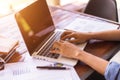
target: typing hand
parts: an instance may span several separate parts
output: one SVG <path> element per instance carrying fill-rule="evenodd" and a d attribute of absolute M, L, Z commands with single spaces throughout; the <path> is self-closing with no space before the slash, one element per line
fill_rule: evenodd
<path fill-rule="evenodd" d="M 89 38 L 89 33 L 85 33 L 73 31 L 72 30 L 68 30 L 64 32 L 61 36 L 61 40 L 67 41 L 72 43 L 79 44 L 77 43 L 82 43 L 86 42 Z"/>
<path fill-rule="evenodd" d="M 84 52 L 81 50 L 75 45 L 66 41 L 59 40 L 61 41 L 56 41 L 53 45 L 50 51 L 52 53 L 57 53 L 62 55 L 66 57 L 72 58 L 76 58 L 79 53 L 80 52 Z"/>

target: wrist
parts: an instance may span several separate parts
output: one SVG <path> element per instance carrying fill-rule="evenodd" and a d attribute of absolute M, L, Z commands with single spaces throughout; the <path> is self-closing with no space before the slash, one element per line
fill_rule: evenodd
<path fill-rule="evenodd" d="M 88 32 L 88 40 L 93 39 L 95 39 L 96 35 L 94 32 Z"/>
<path fill-rule="evenodd" d="M 80 50 L 77 52 L 76 53 L 74 57 L 76 59 L 80 60 L 80 61 L 84 59 L 85 59 L 84 54 L 85 56 L 86 52 L 82 50 Z M 82 58 L 83 58 L 83 59 L 82 59 Z"/>

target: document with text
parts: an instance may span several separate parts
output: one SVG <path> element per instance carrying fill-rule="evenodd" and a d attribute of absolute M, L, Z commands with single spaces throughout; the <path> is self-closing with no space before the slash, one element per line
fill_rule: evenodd
<path fill-rule="evenodd" d="M 74 21 L 64 28 L 67 29 L 76 31 L 85 32 L 95 32 L 100 31 L 111 30 L 119 28 L 118 27 L 118 25 L 115 25 L 115 24 L 104 21 L 98 20 L 93 20 L 80 18 L 76 18 Z"/>
<path fill-rule="evenodd" d="M 41 61 L 39 59 L 38 64 L 36 64 L 37 62 L 36 60 L 35 63 L 36 61 L 35 65 L 33 60 L 33 62 L 29 62 L 28 64 L 28 62 L 24 62 L 10 63 L 5 65 L 5 69 L 1 71 L 0 72 L 0 80 L 9 80 L 7 79 L 12 80 L 80 80 L 80 79 L 77 75 L 77 74 L 74 69 L 73 67 L 68 67 L 71 69 L 67 70 L 50 70 L 44 69 L 46 70 L 42 69 L 37 69 L 36 66 L 39 65 L 41 66 L 42 64 L 43 66 L 46 65 L 50 64 L 49 62 Z"/>

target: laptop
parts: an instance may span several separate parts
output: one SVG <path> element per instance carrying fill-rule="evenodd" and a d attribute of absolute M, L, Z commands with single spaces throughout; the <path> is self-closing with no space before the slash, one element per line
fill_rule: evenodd
<path fill-rule="evenodd" d="M 77 60 L 64 57 L 59 54 L 55 54 L 49 53 L 49 51 L 51 47 L 54 42 L 54 41 L 59 40 L 60 36 L 63 32 L 65 30 L 55 29 L 55 28 L 50 12 L 48 6 L 46 2 L 46 0 L 37 0 L 31 4 L 27 6 L 23 9 L 15 13 L 15 18 L 21 33 L 23 37 L 24 41 L 31 56 L 38 59 L 43 60 L 59 63 L 65 64 L 73 66 L 77 63 Z M 82 44 L 82 46 L 80 45 L 83 50 L 86 44 Z"/>

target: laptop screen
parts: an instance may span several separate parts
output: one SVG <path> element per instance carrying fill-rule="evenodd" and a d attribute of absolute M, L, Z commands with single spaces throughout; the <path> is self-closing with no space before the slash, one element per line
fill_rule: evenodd
<path fill-rule="evenodd" d="M 38 0 L 36 1 L 23 9 L 16 13 L 15 16 L 17 22 L 20 30 L 21 32 L 27 47 L 30 53 L 34 52 L 34 51 L 41 43 L 52 31 L 54 31 L 55 28 L 53 24 L 52 18 L 49 11 L 46 1 L 47 0 Z"/>

